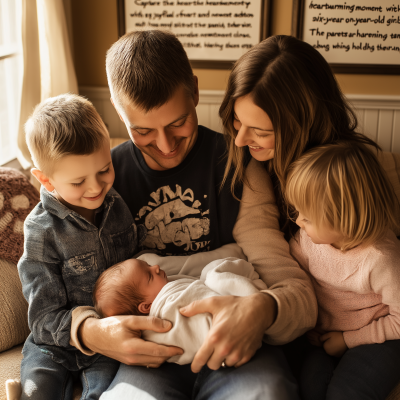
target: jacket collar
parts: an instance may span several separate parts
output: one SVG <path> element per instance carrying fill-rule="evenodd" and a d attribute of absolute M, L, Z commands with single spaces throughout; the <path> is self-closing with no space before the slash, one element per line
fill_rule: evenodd
<path fill-rule="evenodd" d="M 51 213 L 61 219 L 65 219 L 69 215 L 73 216 L 75 220 L 78 218 L 88 223 L 89 223 L 86 219 L 76 212 L 70 209 L 59 201 L 54 195 L 49 192 L 42 186 L 40 190 L 40 195 L 41 201 L 45 210 Z M 97 209 L 96 208 L 96 213 L 101 212 L 104 208 L 109 207 L 114 203 L 114 199 L 120 195 L 112 187 L 106 195 L 102 205 Z"/>

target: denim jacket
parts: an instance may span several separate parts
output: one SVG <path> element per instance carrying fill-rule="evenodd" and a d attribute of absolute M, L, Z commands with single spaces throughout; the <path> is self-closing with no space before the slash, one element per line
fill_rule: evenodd
<path fill-rule="evenodd" d="M 108 192 L 102 205 L 96 211 L 95 218 L 96 226 L 65 206 L 46 190 L 42 187 L 41 200 L 25 220 L 24 229 L 25 241 L 23 255 L 17 265 L 24 295 L 29 304 L 28 319 L 34 342 L 38 345 L 57 346 L 71 352 L 78 351 L 69 344 L 72 310 L 79 306 L 92 306 L 92 290 L 97 279 L 102 272 L 111 266 L 133 256 L 138 243 L 138 231 L 130 212 L 125 203 L 113 188 Z M 78 352 L 75 361 L 82 366 L 91 364 L 90 357 Z M 144 235 L 143 227 L 139 229 L 139 237 Z M 58 356 L 62 358 L 59 349 Z"/>

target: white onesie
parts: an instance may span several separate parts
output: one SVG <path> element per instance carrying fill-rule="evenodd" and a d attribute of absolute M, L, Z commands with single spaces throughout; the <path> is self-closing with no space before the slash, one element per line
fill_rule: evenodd
<path fill-rule="evenodd" d="M 250 295 L 267 288 L 266 284 L 261 280 L 251 264 L 247 262 L 239 246 L 230 244 L 213 251 L 185 257 L 161 257 L 154 254 L 145 254 L 138 257 L 151 265 L 158 264 L 167 274 L 170 282 L 164 286 L 153 302 L 149 315 L 168 320 L 172 322 L 173 326 L 169 332 L 161 333 L 147 330 L 142 332 L 143 339 L 160 344 L 180 347 L 184 350 L 183 354 L 170 358 L 167 362 L 174 362 L 182 365 L 191 363 L 196 353 L 204 341 L 212 324 L 212 316 L 208 313 L 201 314 L 188 318 L 181 315 L 179 309 L 196 300 L 204 299 L 213 296 L 227 295 L 244 296 Z"/>

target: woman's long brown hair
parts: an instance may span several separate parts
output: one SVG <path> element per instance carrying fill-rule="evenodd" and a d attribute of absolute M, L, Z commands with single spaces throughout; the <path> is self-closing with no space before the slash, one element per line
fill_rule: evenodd
<path fill-rule="evenodd" d="M 233 167 L 234 173 L 231 183 L 232 194 L 236 185 L 245 182 L 244 166 L 245 148 L 239 148 L 235 146 L 236 131 L 233 125 L 235 100 L 243 96 L 250 95 L 254 103 L 267 113 L 273 125 L 275 137 L 275 157 L 265 162 L 265 166 L 273 182 L 278 205 L 282 216 L 286 216 L 287 208 L 284 197 L 288 167 L 306 151 L 316 146 L 345 140 L 361 142 L 379 148 L 375 142 L 357 132 L 357 118 L 345 99 L 328 64 L 320 53 L 308 44 L 290 36 L 273 36 L 263 41 L 247 52 L 236 62 L 230 75 L 226 92 L 219 111 L 223 124 L 227 148 L 227 163 L 223 183 L 225 185 L 229 170 Z"/>

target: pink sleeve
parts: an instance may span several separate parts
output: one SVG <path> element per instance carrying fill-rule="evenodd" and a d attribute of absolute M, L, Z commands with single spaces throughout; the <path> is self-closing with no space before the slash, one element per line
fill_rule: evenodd
<path fill-rule="evenodd" d="M 389 314 L 374 321 L 362 328 L 356 331 L 350 331 L 344 332 L 344 339 L 348 347 L 350 348 L 365 344 L 382 343 L 388 340 L 395 340 L 400 339 L 400 268 L 399 264 L 400 256 L 400 242 L 395 237 L 391 245 L 381 252 L 376 251 L 368 257 L 365 262 L 365 266 L 369 272 L 369 280 L 370 288 L 376 293 L 382 295 L 382 303 L 389 306 Z"/>

